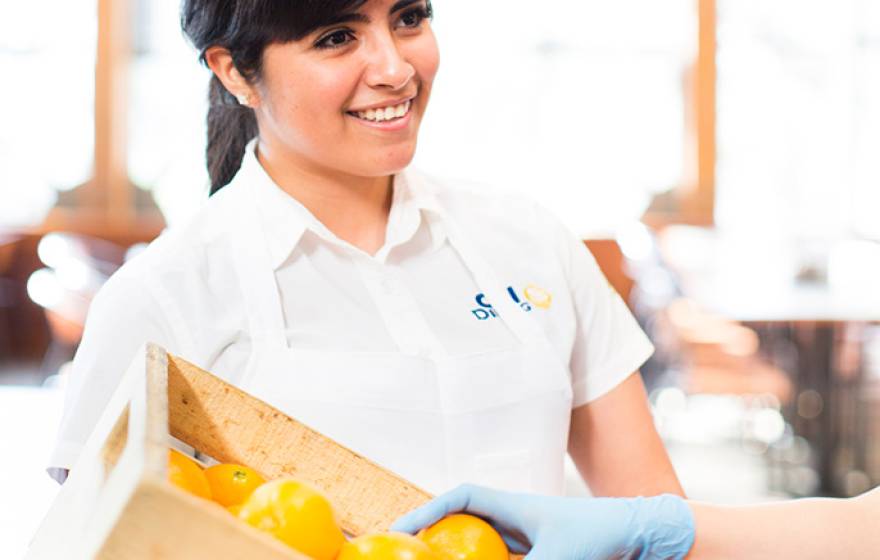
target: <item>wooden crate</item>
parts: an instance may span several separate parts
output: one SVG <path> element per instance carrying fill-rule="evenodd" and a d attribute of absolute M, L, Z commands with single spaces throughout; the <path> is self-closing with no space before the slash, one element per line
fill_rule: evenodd
<path fill-rule="evenodd" d="M 217 504 L 190 495 L 167 482 L 167 454 L 171 435 L 216 460 L 248 465 L 270 479 L 289 475 L 312 484 L 323 492 L 336 508 L 343 531 L 352 536 L 387 529 L 397 517 L 432 498 L 428 493 L 207 372 L 150 343 L 137 354 L 32 543 L 27 559 L 191 559 L 195 558 L 230 559 L 272 558 L 301 560 L 305 557 L 235 518 Z"/>

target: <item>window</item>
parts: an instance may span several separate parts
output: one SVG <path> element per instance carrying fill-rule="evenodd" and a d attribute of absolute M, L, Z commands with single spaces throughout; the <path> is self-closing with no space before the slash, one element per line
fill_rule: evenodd
<path fill-rule="evenodd" d="M 856 117 L 853 198 L 853 227 L 858 234 L 880 241 L 880 221 L 876 212 L 880 207 L 880 134 L 880 4 L 874 0 L 861 0 L 857 5 L 854 73 L 857 90 L 855 104 Z"/>
<path fill-rule="evenodd" d="M 543 2 L 437 2 L 434 26 L 441 49 L 441 67 L 421 137 L 416 166 L 436 175 L 481 182 L 493 186 L 527 192 L 553 210 L 579 235 L 612 234 L 616 226 L 640 218 L 654 195 L 681 185 L 684 176 L 687 73 L 696 55 L 697 5 L 693 0 L 618 0 L 547 0 Z"/>
<path fill-rule="evenodd" d="M 198 54 L 184 38 L 179 24 L 179 2 L 157 2 L 139 0 L 133 13 L 134 33 L 132 44 L 128 112 L 128 169 L 130 178 L 136 187 L 150 192 L 169 224 L 185 220 L 207 195 L 209 182 L 205 162 L 208 70 L 198 63 Z"/>
<path fill-rule="evenodd" d="M 58 191 L 70 190 L 87 181 L 92 175 L 94 140 L 94 76 L 97 29 L 96 0 L 51 0 L 43 2 L 0 1 L 0 62 L 4 83 L 0 90 L 0 198 L 0 227 L 24 227 L 39 224 L 56 202 Z"/>
<path fill-rule="evenodd" d="M 880 206 L 880 80 L 880 7 L 875 0 L 781 0 L 767 1 L 718 0 L 718 177 L 717 222 L 725 228 L 754 230 L 792 237 L 867 235 L 880 238 L 876 211 Z"/>

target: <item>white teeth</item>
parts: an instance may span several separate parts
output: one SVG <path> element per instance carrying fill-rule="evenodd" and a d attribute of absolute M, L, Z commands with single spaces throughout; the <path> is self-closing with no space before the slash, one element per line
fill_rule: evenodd
<path fill-rule="evenodd" d="M 359 118 L 370 121 L 381 122 L 405 116 L 409 111 L 411 107 L 411 101 L 407 101 L 399 105 L 376 109 L 369 109 L 365 111 L 359 111 L 356 113 Z"/>

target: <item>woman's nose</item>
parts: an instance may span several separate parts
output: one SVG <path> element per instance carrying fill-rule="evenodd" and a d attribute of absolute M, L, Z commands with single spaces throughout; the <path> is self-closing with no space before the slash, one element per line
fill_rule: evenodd
<path fill-rule="evenodd" d="M 383 87 L 395 90 L 403 89 L 415 75 L 415 69 L 405 58 L 393 36 L 389 35 L 377 36 L 374 42 L 374 47 L 368 54 L 369 59 L 366 74 L 367 83 L 372 87 Z"/>

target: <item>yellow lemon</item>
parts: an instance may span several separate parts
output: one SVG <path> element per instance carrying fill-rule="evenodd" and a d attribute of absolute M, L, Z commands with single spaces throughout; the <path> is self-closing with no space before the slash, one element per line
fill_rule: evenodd
<path fill-rule="evenodd" d="M 318 491 L 305 483 L 289 478 L 283 478 L 268 482 L 257 488 L 241 506 L 237 516 L 254 527 L 271 534 L 292 548 L 317 560 L 334 560 L 345 540 L 330 502 Z"/>
<path fill-rule="evenodd" d="M 508 548 L 501 537 L 493 527 L 480 518 L 466 514 L 453 514 L 441 520 L 435 524 L 421 531 L 418 536 L 423 541 L 435 552 L 445 560 L 508 560 L 509 556 Z"/>
<path fill-rule="evenodd" d="M 415 537 L 402 533 L 376 533 L 362 536 L 344 544 L 337 560 L 442 560 L 426 544 Z"/>

